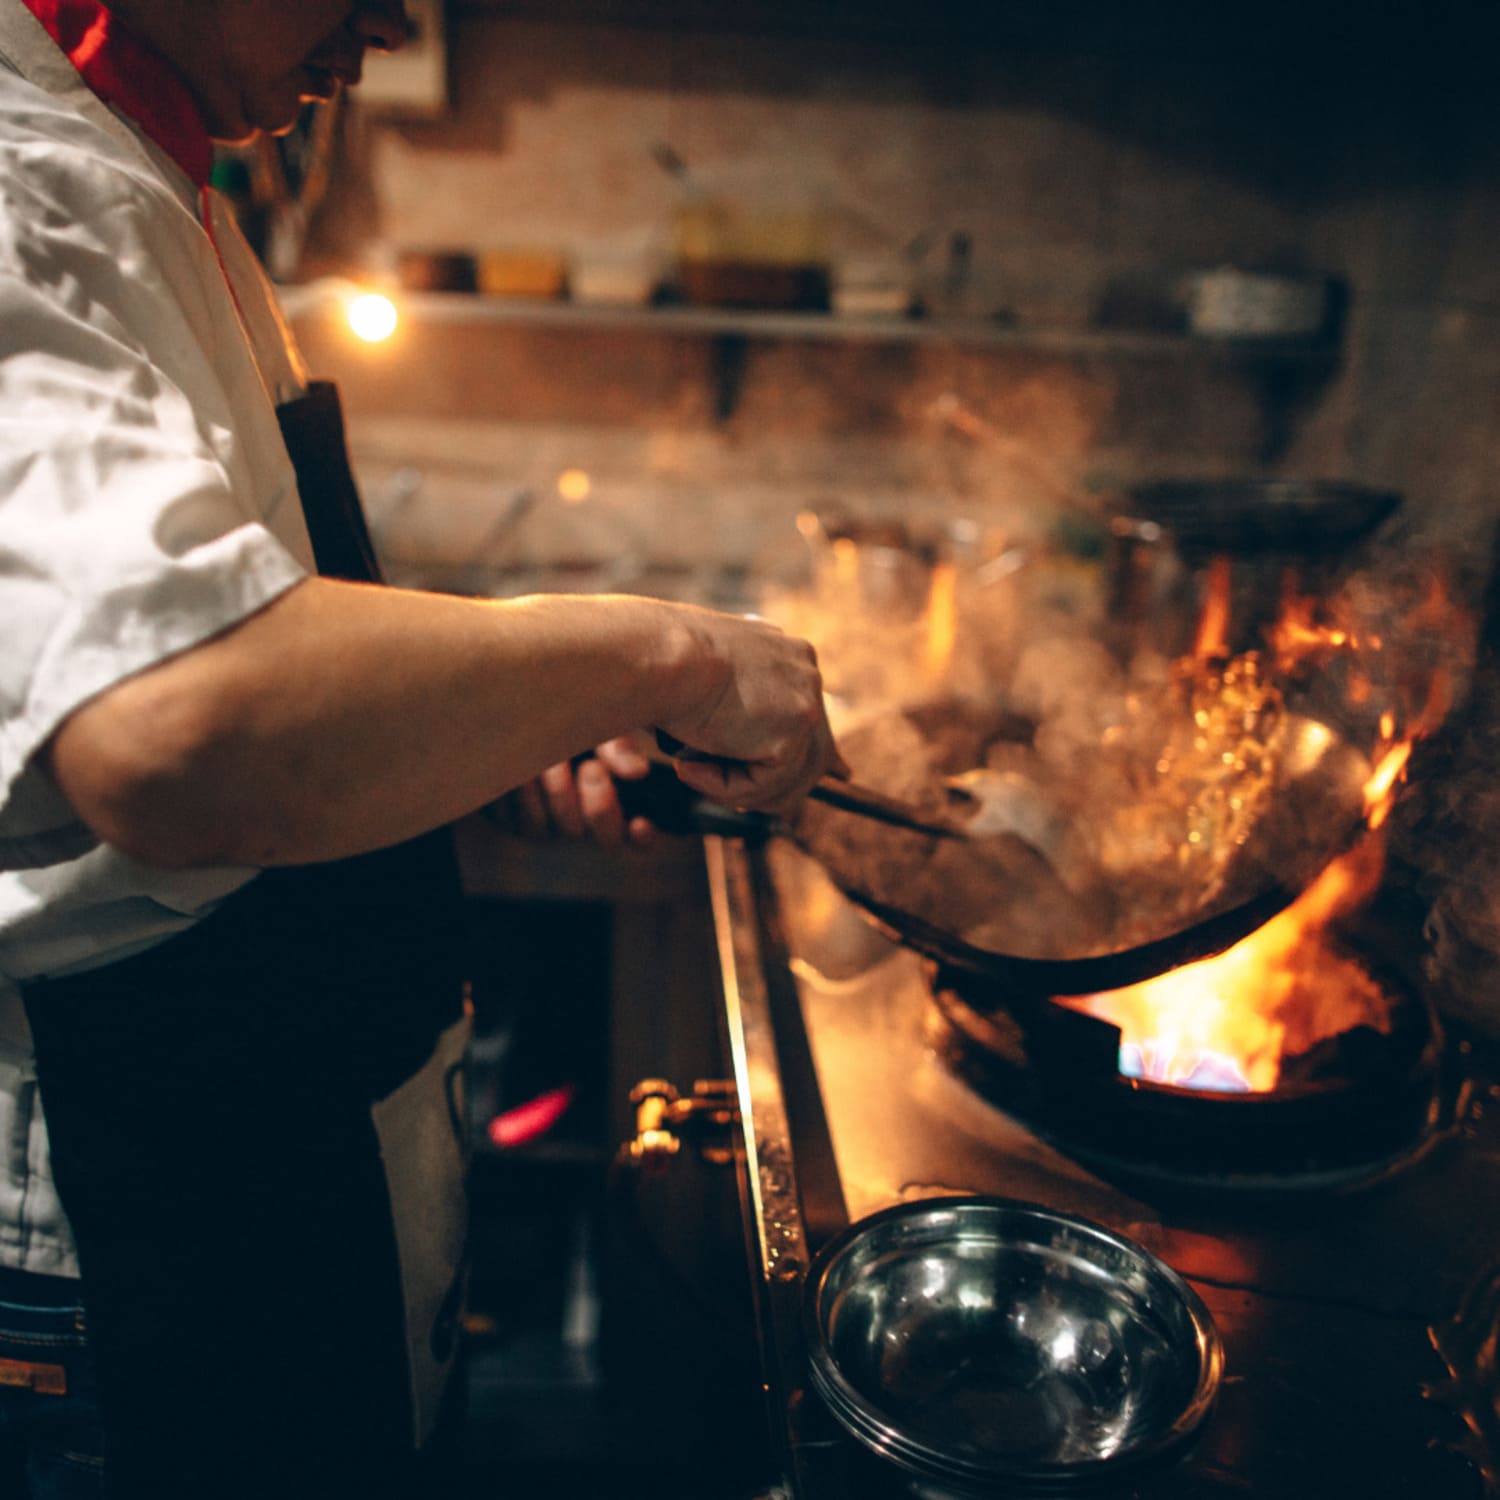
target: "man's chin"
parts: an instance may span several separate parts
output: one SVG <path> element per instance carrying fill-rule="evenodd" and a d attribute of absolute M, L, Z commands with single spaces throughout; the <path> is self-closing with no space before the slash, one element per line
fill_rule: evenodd
<path fill-rule="evenodd" d="M 256 133 L 274 136 L 285 136 L 297 126 L 302 117 L 303 107 L 309 104 L 328 103 L 336 94 L 336 89 L 333 94 L 313 93 L 304 93 L 300 95 L 297 107 L 289 112 L 278 112 L 273 115 L 269 114 L 256 128 Z"/>
<path fill-rule="evenodd" d="M 342 86 L 340 75 L 333 68 L 306 63 L 299 69 L 298 88 L 302 102 L 329 102 L 336 97 Z"/>
<path fill-rule="evenodd" d="M 209 129 L 210 138 L 217 144 L 230 147 L 240 147 L 250 144 L 261 132 L 260 128 L 243 121 L 230 122 L 210 122 Z"/>
<path fill-rule="evenodd" d="M 273 97 L 265 97 L 252 101 L 245 111 L 248 122 L 248 136 L 261 135 L 284 136 L 295 128 L 301 118 L 304 104 L 323 101 L 324 96 L 321 92 L 309 93 L 304 85 Z"/>

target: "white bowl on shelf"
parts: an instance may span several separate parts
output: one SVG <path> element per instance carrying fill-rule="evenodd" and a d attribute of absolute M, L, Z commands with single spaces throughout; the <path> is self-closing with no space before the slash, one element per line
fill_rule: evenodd
<path fill-rule="evenodd" d="M 608 306 L 644 306 L 650 303 L 660 282 L 660 267 L 655 260 L 642 257 L 584 256 L 573 257 L 569 273 L 569 293 L 574 302 L 585 305 Z"/>
<path fill-rule="evenodd" d="M 1321 275 L 1259 272 L 1223 267 L 1196 273 L 1188 279 L 1187 296 L 1188 326 L 1194 334 L 1209 337 L 1238 338 L 1307 338 L 1323 333 L 1328 319 L 1329 279 Z"/>

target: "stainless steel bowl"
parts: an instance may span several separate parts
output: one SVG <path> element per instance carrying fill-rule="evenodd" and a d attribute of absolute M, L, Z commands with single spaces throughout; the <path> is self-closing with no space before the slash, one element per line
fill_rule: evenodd
<path fill-rule="evenodd" d="M 995 1198 L 944 1198 L 902 1205 L 863 1219 L 824 1248 L 809 1271 L 803 1310 L 813 1384 L 851 1435 L 913 1476 L 957 1493 L 1073 1491 L 1118 1482 L 1175 1454 L 1196 1432 L 1212 1405 L 1223 1367 L 1222 1346 L 1205 1306 L 1180 1276 L 1136 1243 L 1088 1221 L 1030 1204 Z"/>

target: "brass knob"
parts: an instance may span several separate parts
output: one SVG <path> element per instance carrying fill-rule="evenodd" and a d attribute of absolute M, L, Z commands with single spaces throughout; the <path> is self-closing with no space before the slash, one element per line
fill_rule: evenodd
<path fill-rule="evenodd" d="M 734 1157 L 726 1137 L 738 1119 L 733 1079 L 696 1080 L 691 1095 L 684 1098 L 670 1081 L 650 1077 L 636 1084 L 628 1095 L 636 1110 L 635 1137 L 621 1146 L 620 1159 L 626 1164 L 659 1170 L 681 1152 L 684 1134 L 693 1135 L 702 1159 L 718 1164 L 729 1163 Z"/>

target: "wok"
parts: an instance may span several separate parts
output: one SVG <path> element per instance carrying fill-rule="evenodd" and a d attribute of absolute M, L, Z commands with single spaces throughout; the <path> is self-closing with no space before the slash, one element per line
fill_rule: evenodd
<path fill-rule="evenodd" d="M 628 812 L 645 814 L 666 831 L 763 838 L 788 837 L 823 868 L 841 892 L 893 938 L 925 956 L 1031 994 L 1070 995 L 1116 990 L 1225 951 L 1291 905 L 1332 861 L 1348 851 L 1366 831 L 1364 789 L 1372 771 L 1367 757 L 1325 725 L 1306 718 L 1294 720 L 1273 805 L 1234 860 L 1220 899 L 1146 937 L 1113 946 L 1105 932 L 1099 944 L 1083 943 L 1060 955 L 1005 951 L 979 944 L 915 909 L 908 886 L 865 879 L 842 867 L 830 840 L 828 815 L 812 822 L 805 813 L 790 825 L 757 813 L 737 812 L 711 804 L 685 788 L 668 765 L 654 765 L 645 781 L 620 784 Z M 990 859 L 998 852 L 1018 891 L 1017 915 L 1024 924 L 1028 902 L 1055 898 L 1062 884 L 1043 854 L 1018 839 L 996 841 L 994 851 L 978 840 L 941 840 L 951 870 L 962 873 L 964 859 Z M 896 854 L 940 841 L 893 826 L 870 831 Z"/>

